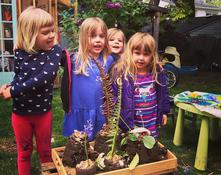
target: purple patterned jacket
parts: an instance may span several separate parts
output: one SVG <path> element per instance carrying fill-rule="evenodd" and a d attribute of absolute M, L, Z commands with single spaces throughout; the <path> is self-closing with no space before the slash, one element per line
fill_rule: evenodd
<path fill-rule="evenodd" d="M 121 112 L 121 116 L 123 119 L 131 129 L 134 127 L 134 117 L 135 113 L 134 106 L 134 82 L 131 77 L 127 79 L 129 80 L 123 79 L 122 82 L 122 99 Z M 157 126 L 161 126 L 162 124 L 162 118 L 163 114 L 166 114 L 170 112 L 170 105 L 169 94 L 168 89 L 166 85 L 166 75 L 163 69 L 162 71 L 158 73 L 158 81 L 163 85 L 156 83 L 157 101 L 158 108 L 157 113 Z M 117 91 L 118 87 L 116 83 L 112 84 L 114 95 L 117 99 Z M 120 124 L 120 128 L 127 132 L 128 128 L 121 119 Z"/>

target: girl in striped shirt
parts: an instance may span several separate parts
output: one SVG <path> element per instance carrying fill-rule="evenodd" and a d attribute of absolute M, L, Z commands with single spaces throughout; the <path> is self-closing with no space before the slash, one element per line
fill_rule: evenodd
<path fill-rule="evenodd" d="M 113 81 L 113 86 L 114 94 L 117 95 L 117 85 L 116 81 L 120 76 L 122 79 L 122 99 L 121 114 L 122 120 L 120 124 L 121 128 L 126 130 L 130 128 L 137 127 L 143 127 L 149 129 L 153 137 L 157 138 L 158 136 L 157 127 L 166 124 L 167 114 L 170 110 L 170 105 L 169 98 L 168 89 L 166 85 L 166 77 L 163 69 L 158 62 L 158 58 L 156 50 L 155 41 L 152 36 L 146 33 L 142 33 L 138 32 L 132 36 L 128 42 L 125 52 L 122 56 L 117 64 L 113 68 L 111 72 L 111 76 Z"/>

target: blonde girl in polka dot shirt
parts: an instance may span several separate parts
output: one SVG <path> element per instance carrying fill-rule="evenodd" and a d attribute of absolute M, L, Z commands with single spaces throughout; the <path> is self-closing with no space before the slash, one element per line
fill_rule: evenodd
<path fill-rule="evenodd" d="M 55 32 L 53 19 L 51 15 L 45 11 L 41 9 L 33 7 L 30 7 L 22 12 L 18 20 L 17 39 L 15 46 L 15 52 L 14 69 L 15 75 L 13 81 L 8 85 L 3 85 L 0 89 L 0 94 L 5 99 L 13 98 L 12 120 L 12 124 L 16 139 L 18 155 L 18 174 L 26 175 L 30 175 L 30 161 L 33 148 L 32 140 L 34 134 L 36 139 L 37 149 L 41 163 L 50 162 L 51 160 L 51 145 L 50 141 L 51 139 L 52 117 L 51 106 L 53 85 L 62 55 L 62 51 L 60 47 L 55 44 Z"/>

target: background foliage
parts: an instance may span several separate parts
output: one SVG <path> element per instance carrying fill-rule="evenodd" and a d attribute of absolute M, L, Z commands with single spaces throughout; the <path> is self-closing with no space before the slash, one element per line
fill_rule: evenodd
<path fill-rule="evenodd" d="M 145 25 L 150 23 L 150 16 L 147 15 L 148 5 L 138 0 L 114 0 L 110 1 L 104 0 L 96 0 L 92 1 L 84 0 L 80 0 L 79 3 L 79 10 L 77 16 L 74 17 L 69 11 L 64 11 L 60 14 L 61 20 L 62 31 L 69 41 L 69 42 L 71 48 L 76 48 L 78 41 L 76 33 L 78 33 L 79 26 L 85 18 L 96 16 L 104 20 L 108 27 L 109 28 L 118 26 L 120 28 L 124 31 L 125 35 L 129 37 L 129 36 L 138 31 Z"/>
<path fill-rule="evenodd" d="M 92 1 L 84 0 L 80 0 L 79 3 L 79 8 L 77 16 L 73 16 L 73 11 L 69 10 L 63 11 L 60 15 L 61 19 L 60 24 L 62 28 L 62 31 L 68 40 L 69 48 L 77 48 L 78 44 L 78 33 L 79 27 L 83 20 L 89 17 L 97 16 L 103 19 L 109 28 L 118 26 L 118 28 L 122 29 L 128 39 L 134 33 L 141 30 L 145 26 L 151 26 L 151 15 L 148 4 L 140 0 L 96 0 Z M 169 19 L 169 20 L 173 22 L 181 19 L 185 19 L 194 15 L 194 0 L 176 0 L 175 5 L 168 8 L 168 13 L 161 15 L 161 21 L 165 21 Z"/>

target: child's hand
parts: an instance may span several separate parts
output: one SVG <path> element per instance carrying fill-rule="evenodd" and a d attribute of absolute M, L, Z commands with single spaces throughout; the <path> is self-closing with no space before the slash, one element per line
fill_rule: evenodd
<path fill-rule="evenodd" d="M 162 120 L 162 124 L 163 126 L 167 124 L 167 115 L 164 114 Z"/>
<path fill-rule="evenodd" d="M 11 87 L 10 86 L 8 87 L 2 91 L 3 98 L 6 100 L 11 98 L 11 94 L 10 91 Z"/>
<path fill-rule="evenodd" d="M 7 84 L 5 84 L 1 86 L 0 91 L 0 96 L 3 96 L 3 90 L 4 90 L 8 87 L 10 86 Z"/>

